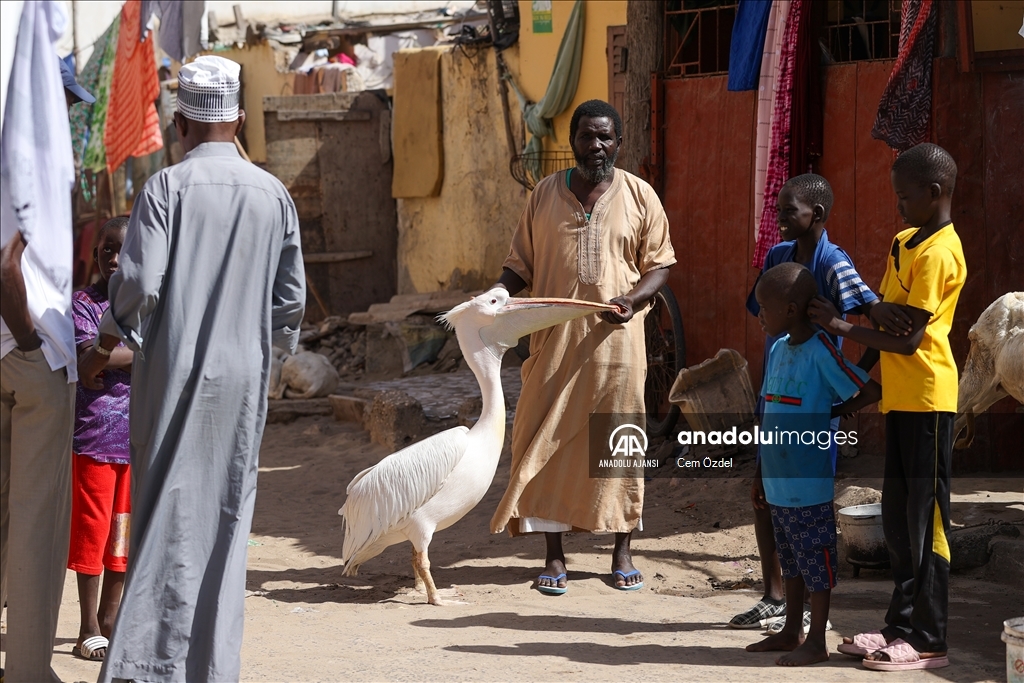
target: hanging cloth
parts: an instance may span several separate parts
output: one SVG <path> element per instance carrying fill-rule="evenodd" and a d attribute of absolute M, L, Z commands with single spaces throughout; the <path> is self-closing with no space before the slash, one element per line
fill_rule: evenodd
<path fill-rule="evenodd" d="M 552 120 L 569 106 L 576 93 L 581 68 L 584 37 L 584 21 L 585 13 L 583 1 L 575 0 L 556 58 L 551 77 L 544 95 L 538 102 L 530 104 L 512 80 L 510 81 L 519 101 L 525 124 L 532 136 L 524 151 L 527 169 L 535 179 L 540 180 L 541 165 L 538 155 L 543 149 L 543 138 L 554 135 Z"/>
<path fill-rule="evenodd" d="M 757 119 L 755 147 L 754 200 L 754 221 L 753 226 L 755 239 L 758 233 L 764 204 L 764 191 L 768 165 L 772 123 L 781 42 L 789 9 L 790 0 L 774 0 L 771 5 L 762 59 L 757 98 Z"/>
<path fill-rule="evenodd" d="M 901 26 L 898 56 L 880 101 L 874 125 L 871 133 L 872 137 L 883 141 L 896 151 L 901 152 L 929 139 L 931 104 L 932 59 L 938 24 L 938 13 L 933 0 L 904 0 L 902 6 Z"/>
<path fill-rule="evenodd" d="M 728 72 L 728 91 L 741 91 L 752 90 L 758 87 L 767 29 L 773 4 L 772 0 L 740 0 L 733 25 Z"/>
<path fill-rule="evenodd" d="M 160 19 L 158 34 L 158 43 L 161 49 L 174 60 L 184 63 L 187 58 L 201 52 L 201 21 L 205 11 L 204 2 L 200 0 L 143 0 L 140 15 L 140 29 L 142 37 L 146 35 L 150 18 L 154 15 Z"/>
<path fill-rule="evenodd" d="M 776 206 L 778 194 L 789 176 L 791 147 L 791 118 L 796 50 L 802 5 L 809 0 L 792 0 L 789 7 L 785 28 L 780 45 L 779 63 L 765 181 L 763 203 L 752 266 L 760 269 L 767 253 L 780 239 L 776 217 Z"/>
<path fill-rule="evenodd" d="M 75 126 L 76 116 L 88 116 L 88 127 L 79 145 L 78 138 L 74 138 L 74 151 L 82 150 L 82 168 L 98 173 L 106 168 L 106 149 L 104 143 L 104 136 L 109 106 L 111 85 L 114 72 L 121 19 L 120 13 L 114 19 L 108 29 L 94 45 L 94 50 L 83 72 L 81 83 L 96 97 L 96 102 L 91 105 L 81 105 L 72 108 L 71 118 L 73 135 L 79 134 Z"/>
<path fill-rule="evenodd" d="M 152 41 L 140 42 L 140 19 L 141 3 L 137 0 L 128 0 L 122 8 L 121 25 L 117 46 L 117 52 L 108 108 L 106 127 L 103 139 L 107 149 L 107 169 L 111 174 L 130 156 L 144 156 L 162 148 L 162 141 L 155 101 L 159 95 L 159 83 Z"/>
<path fill-rule="evenodd" d="M 823 25 L 827 6 L 819 2 L 807 1 L 802 4 L 794 64 L 794 80 L 791 116 L 791 149 L 789 177 L 817 171 L 823 148 L 823 120 L 824 116 L 821 71 L 821 56 L 817 37 L 818 29 Z"/>

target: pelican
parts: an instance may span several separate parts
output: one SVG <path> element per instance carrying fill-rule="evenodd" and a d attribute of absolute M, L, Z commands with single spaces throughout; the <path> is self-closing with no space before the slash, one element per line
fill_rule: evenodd
<path fill-rule="evenodd" d="M 390 455 L 356 475 L 347 488 L 347 498 L 339 513 L 343 518 L 344 538 L 342 556 L 344 575 L 356 575 L 359 566 L 388 547 L 406 540 L 412 543 L 412 563 L 417 589 L 426 591 L 428 604 L 441 605 L 430 571 L 427 549 L 435 532 L 455 524 L 481 501 L 492 482 L 504 442 L 506 411 L 500 380 L 501 359 L 506 351 L 516 345 L 522 336 L 589 314 L 616 309 L 611 305 L 568 299 L 536 298 L 510 298 L 506 289 L 497 287 L 456 307 L 437 319 L 455 332 L 463 355 L 478 381 L 482 396 L 482 413 L 472 429 L 461 426 L 438 433 Z"/>

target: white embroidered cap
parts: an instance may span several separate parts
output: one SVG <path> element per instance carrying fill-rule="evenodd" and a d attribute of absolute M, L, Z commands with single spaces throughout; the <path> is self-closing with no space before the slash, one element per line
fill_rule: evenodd
<path fill-rule="evenodd" d="M 239 75 L 241 66 L 230 60 L 216 56 L 200 56 L 195 61 L 181 66 L 178 75 L 177 110 L 185 117 L 194 121 L 210 123 L 235 121 L 238 117 L 240 88 Z"/>

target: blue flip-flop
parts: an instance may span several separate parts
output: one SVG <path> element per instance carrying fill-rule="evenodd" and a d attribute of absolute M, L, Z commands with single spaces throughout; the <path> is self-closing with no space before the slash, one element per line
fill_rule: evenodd
<path fill-rule="evenodd" d="M 615 570 L 613 573 L 613 587 L 619 590 L 628 591 L 633 591 L 641 589 L 644 585 L 642 581 L 636 584 L 619 586 L 615 583 L 614 579 L 615 575 L 619 575 L 625 580 L 633 576 L 640 574 L 639 570 L 635 569 L 627 573 L 620 570 Z"/>
<path fill-rule="evenodd" d="M 567 593 L 567 587 L 550 586 L 540 585 L 538 581 L 537 590 L 543 593 L 553 595 L 561 595 Z M 550 579 L 556 583 L 567 576 L 564 572 L 554 577 L 547 575 L 540 575 L 538 579 Z"/>

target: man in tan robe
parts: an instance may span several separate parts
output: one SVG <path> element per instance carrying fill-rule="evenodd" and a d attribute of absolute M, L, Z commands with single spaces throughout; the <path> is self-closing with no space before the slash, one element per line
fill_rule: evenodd
<path fill-rule="evenodd" d="M 659 198 L 646 182 L 613 166 L 621 143 L 621 120 L 616 110 L 604 101 L 592 100 L 579 105 L 571 119 L 570 138 L 578 166 L 543 179 L 534 190 L 518 226 L 498 284 L 514 294 L 528 287 L 533 295 L 615 303 L 621 310 L 582 318 L 531 335 L 530 357 L 522 367 L 523 386 L 513 428 L 511 482 L 491 521 L 492 533 L 507 528 L 512 535 L 545 532 L 547 545 L 546 567 L 536 585 L 543 593 L 565 593 L 566 572 L 561 532 L 576 530 L 615 534 L 612 569 L 615 587 L 631 591 L 642 586 L 643 576 L 634 568 L 630 553 L 630 536 L 642 518 L 643 477 L 591 478 L 588 424 L 593 413 L 643 415 L 646 355 L 643 325 L 649 301 L 667 280 L 668 267 L 675 263 L 668 222 Z"/>

